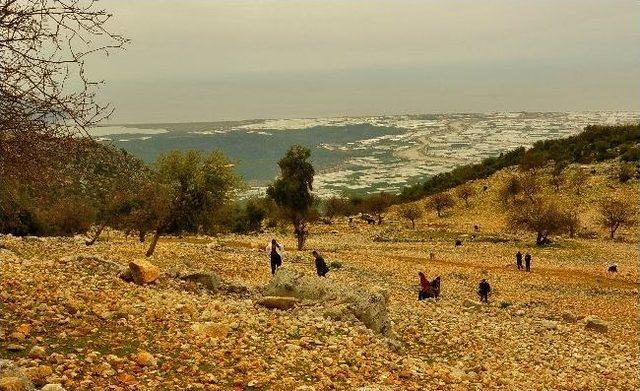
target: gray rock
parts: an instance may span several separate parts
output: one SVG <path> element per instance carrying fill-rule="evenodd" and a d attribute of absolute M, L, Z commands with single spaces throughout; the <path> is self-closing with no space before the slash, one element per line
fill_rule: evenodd
<path fill-rule="evenodd" d="M 23 390 L 28 391 L 35 390 L 35 387 L 31 381 L 22 370 L 18 367 L 10 360 L 0 359 L 0 389 L 19 390 Z"/>
<path fill-rule="evenodd" d="M 205 288 L 210 291 L 214 292 L 218 290 L 222 285 L 222 281 L 219 276 L 212 272 L 197 272 L 180 276 L 181 280 L 194 282 L 200 284 Z"/>
<path fill-rule="evenodd" d="M 340 284 L 328 279 L 314 276 L 308 276 L 301 272 L 285 267 L 279 269 L 272 281 L 265 289 L 264 293 L 268 296 L 286 296 L 300 299 L 330 301 L 333 306 L 324 312 L 333 319 L 345 319 L 351 316 L 355 317 L 373 331 L 385 335 L 391 331 L 391 324 L 387 307 L 388 297 L 386 292 L 380 289 L 353 288 L 346 285 Z"/>

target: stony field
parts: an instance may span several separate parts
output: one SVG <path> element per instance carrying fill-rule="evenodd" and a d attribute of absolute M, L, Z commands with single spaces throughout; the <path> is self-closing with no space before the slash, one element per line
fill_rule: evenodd
<path fill-rule="evenodd" d="M 309 281 L 316 279 L 310 251 L 294 252 L 294 238 L 289 234 L 270 232 L 254 236 L 162 238 L 151 261 L 163 271 L 157 282 L 142 286 L 123 281 L 118 275 L 130 261 L 142 258 L 146 246 L 117 232 L 109 232 L 93 246 L 85 246 L 82 238 L 1 238 L 0 302 L 0 390 L 12 390 L 26 376 L 39 388 L 47 384 L 59 384 L 67 390 L 459 390 L 488 389 L 523 390 L 638 390 L 639 279 L 637 226 L 622 230 L 613 242 L 596 224 L 594 204 L 604 191 L 638 200 L 637 182 L 621 186 L 603 174 L 592 178 L 586 192 L 570 199 L 580 211 L 585 228 L 595 233 L 595 238 L 555 238 L 552 245 L 536 248 L 532 234 L 507 231 L 494 191 L 503 172 L 490 180 L 475 184 L 489 188 L 472 199 L 469 207 L 460 204 L 443 219 L 429 213 L 413 231 L 392 212 L 382 226 L 369 226 L 360 222 L 351 227 L 345 221 L 313 226 L 306 248 L 320 251 L 332 268 L 319 297 L 302 300 L 289 310 L 273 310 L 257 305 L 271 279 L 268 257 L 263 248 L 273 236 L 285 243 L 284 268 L 279 273 L 303 272 Z M 369 328 L 356 316 L 350 316 L 339 296 L 349 291 L 366 298 L 369 291 L 383 290 L 390 330 L 381 334 Z M 417 301 L 419 270 L 431 278 L 442 276 L 442 293 L 438 301 Z M 214 289 L 178 278 L 193 271 L 207 271 L 220 277 L 225 283 Z M 514 255 L 517 250 L 533 254 L 532 273 L 516 271 Z M 476 285 L 484 277 L 493 285 L 489 305 L 477 304 Z M 618 263 L 618 274 L 605 272 L 611 262 Z M 598 165 L 597 172 L 607 172 L 607 165 Z M 457 238 L 464 242 L 459 248 L 453 244 Z M 474 239 L 474 224 L 480 228 Z"/>

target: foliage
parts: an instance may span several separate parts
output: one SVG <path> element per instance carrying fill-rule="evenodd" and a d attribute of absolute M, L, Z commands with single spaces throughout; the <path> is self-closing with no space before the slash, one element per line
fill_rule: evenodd
<path fill-rule="evenodd" d="M 329 221 L 333 221 L 334 218 L 338 216 L 348 216 L 352 215 L 356 213 L 356 207 L 351 201 L 351 200 L 343 197 L 339 197 L 333 196 L 323 202 L 323 207 L 324 211 L 323 216 L 329 220 Z"/>
<path fill-rule="evenodd" d="M 427 202 L 427 206 L 428 208 L 436 211 L 438 217 L 441 217 L 444 211 L 449 208 L 455 206 L 455 201 L 449 193 L 443 192 L 434 195 L 429 198 Z"/>
<path fill-rule="evenodd" d="M 415 221 L 421 218 L 423 214 L 422 210 L 419 206 L 414 203 L 409 204 L 404 204 L 399 207 L 399 214 L 404 218 L 410 221 L 412 225 L 412 229 L 415 229 Z"/>
<path fill-rule="evenodd" d="M 600 211 L 601 217 L 600 219 L 602 226 L 608 229 L 610 234 L 610 238 L 613 239 L 618 228 L 625 225 L 632 225 L 634 222 L 634 214 L 635 208 L 631 205 L 620 199 L 609 198 L 602 201 L 600 205 Z"/>
<path fill-rule="evenodd" d="M 387 210 L 393 203 L 394 199 L 394 196 L 388 193 L 384 192 L 378 192 L 380 193 L 375 193 L 363 199 L 360 207 L 361 211 L 372 214 L 377 218 L 378 224 L 382 224 L 384 214 Z"/>
<path fill-rule="evenodd" d="M 86 139 L 69 139 L 61 143 L 44 135 L 35 138 L 38 151 L 55 155 L 37 175 L 15 176 L 8 172 L 0 170 L 0 212 L 0 232 L 21 235 L 67 235 L 85 232 L 87 227 L 94 223 L 115 225 L 116 215 L 119 211 L 117 204 L 123 193 L 130 193 L 138 189 L 138 183 L 149 175 L 149 171 L 141 161 L 121 150 Z M 61 204 L 62 200 L 67 200 L 69 207 Z M 65 159 L 57 157 L 66 155 Z M 74 221 L 78 226 L 73 227 Z"/>
<path fill-rule="evenodd" d="M 147 252 L 147 256 L 152 255 L 160 235 L 164 233 L 174 233 L 179 234 L 185 232 L 194 233 L 207 230 L 212 224 L 215 210 L 231 201 L 236 191 L 241 186 L 241 179 L 234 173 L 233 166 L 225 155 L 217 150 L 205 155 L 198 151 L 191 150 L 186 152 L 174 151 L 161 155 L 156 163 L 153 183 L 147 190 L 146 204 L 155 208 L 141 213 L 142 221 L 149 222 L 155 231 L 154 238 Z M 154 194 L 149 194 L 150 189 Z"/>
<path fill-rule="evenodd" d="M 525 229 L 536 233 L 536 245 L 542 245 L 548 243 L 548 236 L 559 233 L 565 230 L 567 226 L 567 215 L 563 213 L 559 205 L 553 199 L 542 197 L 534 198 L 520 198 L 514 201 L 508 211 L 508 219 L 510 227 L 516 229 Z"/>
<path fill-rule="evenodd" d="M 499 191 L 499 196 L 501 201 L 505 204 L 507 204 L 515 199 L 516 196 L 522 192 L 522 185 L 519 177 L 512 174 L 508 179 L 502 186 Z"/>
<path fill-rule="evenodd" d="M 475 195 L 476 193 L 475 189 L 469 184 L 464 184 L 456 188 L 456 195 L 461 199 L 464 201 L 466 206 L 469 206 L 469 199 Z"/>
<path fill-rule="evenodd" d="M 551 177 L 549 180 L 549 182 L 556 192 L 560 191 L 560 189 L 566 181 L 566 176 L 564 172 L 564 169 L 567 165 L 563 162 L 558 164 L 555 164 L 551 172 Z"/>
<path fill-rule="evenodd" d="M 634 165 L 627 163 L 624 163 L 624 162 L 619 165 L 618 170 L 617 176 L 620 183 L 625 183 L 632 179 L 635 175 L 636 169 Z"/>
<path fill-rule="evenodd" d="M 303 248 L 305 242 L 308 234 L 307 225 L 313 212 L 314 198 L 312 194 L 313 179 L 315 172 L 313 167 L 309 159 L 311 154 L 309 149 L 298 145 L 293 145 L 278 163 L 280 170 L 280 176 L 268 187 L 267 192 L 268 197 L 271 198 L 280 209 L 285 217 L 293 224 L 299 251 Z"/>

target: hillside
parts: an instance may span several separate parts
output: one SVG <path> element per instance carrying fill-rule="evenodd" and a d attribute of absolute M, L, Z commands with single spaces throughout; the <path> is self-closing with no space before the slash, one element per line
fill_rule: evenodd
<path fill-rule="evenodd" d="M 607 161 L 581 167 L 592 173 L 580 195 L 566 188 L 557 196 L 580 212 L 584 233 L 573 239 L 553 236 L 551 246 L 536 247 L 533 234 L 508 230 L 498 196 L 500 186 L 515 168 L 507 168 L 470 184 L 478 191 L 468 207 L 460 202 L 441 218 L 428 212 L 413 231 L 392 209 L 383 226 L 341 220 L 331 225 L 313 225 L 306 248 L 319 250 L 331 267 L 327 282 L 353 291 L 378 288 L 386 290 L 391 333 L 377 334 L 356 318 L 335 315 L 342 305 L 339 300 L 304 300 L 288 311 L 269 310 L 256 304 L 271 279 L 268 257 L 262 248 L 275 236 L 285 245 L 283 276 L 297 270 L 316 280 L 309 251 L 297 252 L 293 235 L 269 232 L 253 236 L 232 235 L 217 237 L 163 237 L 151 261 L 163 271 L 156 283 L 140 286 L 119 279 L 120 269 L 143 255 L 147 246 L 111 230 L 90 248 L 79 238 L 2 237 L 0 295 L 0 357 L 11 360 L 39 384 L 60 383 L 68 390 L 99 389 L 129 390 L 351 390 L 369 386 L 368 390 L 468 390 L 493 389 L 526 390 L 561 389 L 568 390 L 639 389 L 637 369 L 639 327 L 637 250 L 640 238 L 636 227 L 621 228 L 615 241 L 597 223 L 597 201 L 612 194 L 636 204 L 640 195 L 637 179 L 622 185 L 613 177 L 615 162 Z M 417 301 L 418 271 L 430 278 L 442 276 L 442 293 L 438 301 Z M 174 277 L 198 270 L 211 271 L 228 283 L 213 293 L 204 287 Z M 531 274 L 515 270 L 515 251 L 530 252 L 534 260 Z M 492 288 L 489 305 L 477 305 L 476 287 L 482 277 L 490 281 Z M 587 327 L 590 317 L 597 317 L 601 322 L 608 329 L 598 331 Z M 620 269 L 616 275 L 606 273 L 607 266 L 615 261 Z M 453 246 L 456 239 L 462 240 L 463 246 Z"/>
<path fill-rule="evenodd" d="M 529 148 L 520 147 L 485 159 L 479 163 L 463 165 L 457 167 L 450 171 L 435 175 L 420 183 L 404 188 L 400 198 L 406 200 L 413 200 L 453 188 L 468 181 L 487 178 L 502 169 L 518 165 L 525 168 L 541 167 L 549 164 L 553 164 L 560 168 L 570 164 L 586 164 L 618 158 L 625 162 L 640 162 L 640 124 L 610 126 L 596 125 L 586 126 L 582 132 L 565 138 L 551 139 L 538 141 Z"/>

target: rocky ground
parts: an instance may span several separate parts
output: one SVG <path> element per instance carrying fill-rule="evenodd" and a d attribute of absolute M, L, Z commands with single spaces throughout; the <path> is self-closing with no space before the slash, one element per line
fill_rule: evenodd
<path fill-rule="evenodd" d="M 535 248 L 531 235 L 507 232 L 490 196 L 480 194 L 469 207 L 459 206 L 444 219 L 427 216 L 414 232 L 391 214 L 382 227 L 342 223 L 314 226 L 307 247 L 321 252 L 331 267 L 327 282 L 314 275 L 313 261 L 308 251 L 293 251 L 294 237 L 273 233 L 250 236 L 163 238 L 151 262 L 160 268 L 160 277 L 152 284 L 136 285 L 119 277 L 130 261 L 141 259 L 145 246 L 116 232 L 109 232 L 93 246 L 85 247 L 82 238 L 2 238 L 0 288 L 0 390 L 18 390 L 27 385 L 48 390 L 333 390 L 462 390 L 485 389 L 534 390 L 638 390 L 638 230 L 623 230 L 615 242 L 596 229 L 586 209 L 584 222 L 597 232 L 597 238 L 557 238 L 551 246 Z M 257 303 L 274 290 L 265 289 L 271 281 L 268 258 L 262 249 L 274 235 L 285 244 L 283 277 L 303 274 L 311 290 L 320 287 L 318 297 L 305 297 L 288 310 L 269 309 Z M 417 301 L 418 270 L 442 278 L 442 294 L 438 301 Z M 513 255 L 519 249 L 533 254 L 533 272 L 517 272 Z M 476 287 L 481 278 L 487 278 L 494 288 L 488 306 L 477 303 Z M 216 276 L 209 285 L 186 281 L 180 277 L 201 270 Z M 362 316 L 360 299 L 370 300 L 385 311 Z M 637 184 L 617 191 L 637 198 Z M 610 262 L 617 262 L 621 272 L 614 275 L 605 272 Z M 382 317 L 389 321 L 390 329 L 371 326 Z M 589 193 L 580 197 L 583 206 L 591 202 Z M 474 224 L 480 224 L 480 232 L 472 239 Z M 461 247 L 454 246 L 455 238 L 464 241 Z M 605 179 L 591 186 L 608 185 Z"/>

